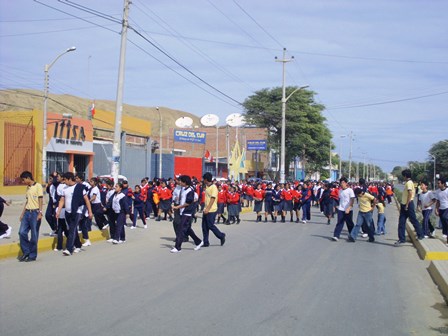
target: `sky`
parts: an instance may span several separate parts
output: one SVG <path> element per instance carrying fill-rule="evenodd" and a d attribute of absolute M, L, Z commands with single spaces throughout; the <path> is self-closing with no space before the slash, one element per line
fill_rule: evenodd
<path fill-rule="evenodd" d="M 274 60 L 283 58 L 283 48 L 287 48 L 286 57 L 295 59 L 285 65 L 287 86 L 309 85 L 318 103 L 325 105 L 324 115 L 338 153 L 347 161 L 351 150 L 353 160 L 375 164 L 388 173 L 396 166 L 406 166 L 409 161 L 426 161 L 432 144 L 448 138 L 447 122 L 448 112 L 448 0 L 315 0 L 277 1 L 255 0 L 162 0 L 132 0 L 129 12 L 129 23 L 132 28 L 127 35 L 123 102 L 127 104 L 142 106 L 163 106 L 188 112 L 200 117 L 206 114 L 217 114 L 223 126 L 227 116 L 233 113 L 244 113 L 240 103 L 260 89 L 282 86 L 282 63 Z M 52 67 L 50 73 L 50 93 L 67 94 L 93 99 L 116 100 L 123 10 L 124 0 L 0 0 L 0 89 L 44 89 L 44 67 L 71 46 L 76 46 L 76 51 L 65 54 Z"/>

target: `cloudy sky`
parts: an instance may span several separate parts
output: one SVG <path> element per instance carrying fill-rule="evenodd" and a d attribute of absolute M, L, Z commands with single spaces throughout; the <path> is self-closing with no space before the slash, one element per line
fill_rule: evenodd
<path fill-rule="evenodd" d="M 433 143 L 448 138 L 448 0 L 316 0 L 276 1 L 254 0 L 132 0 L 130 11 L 130 25 L 135 29 L 128 32 L 124 103 L 143 106 L 163 106 L 186 111 L 199 116 L 211 113 L 218 115 L 223 125 L 228 114 L 243 112 L 239 104 L 259 89 L 281 86 L 282 66 L 273 58 L 282 56 L 282 49 L 287 47 L 287 58 L 294 56 L 294 61 L 286 64 L 286 85 L 308 85 L 316 94 L 316 100 L 326 106 L 324 113 L 338 151 L 342 150 L 343 159 L 348 159 L 350 142 L 346 135 L 353 131 L 352 153 L 355 161 L 367 160 L 389 171 L 396 165 L 403 165 L 412 160 L 424 161 L 428 158 L 428 150 Z M 76 46 L 76 51 L 63 56 L 50 70 L 50 92 L 70 94 L 86 98 L 112 100 L 116 98 L 123 0 L 38 0 L 0 0 L 0 89 L 19 88 L 43 89 L 44 67 L 68 47 Z"/>

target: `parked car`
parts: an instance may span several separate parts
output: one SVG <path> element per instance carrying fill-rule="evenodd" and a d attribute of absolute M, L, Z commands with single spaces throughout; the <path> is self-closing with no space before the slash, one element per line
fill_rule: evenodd
<path fill-rule="evenodd" d="M 109 175 L 101 175 L 97 177 L 100 185 L 102 185 L 106 183 L 109 180 L 113 181 L 113 179 L 112 175 L 108 174 Z M 128 181 L 127 177 L 122 175 L 118 175 L 118 182 L 121 183 L 124 181 Z"/>

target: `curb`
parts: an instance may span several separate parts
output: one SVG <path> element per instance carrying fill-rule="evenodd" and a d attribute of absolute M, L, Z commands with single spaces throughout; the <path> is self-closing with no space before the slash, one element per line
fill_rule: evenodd
<path fill-rule="evenodd" d="M 435 261 L 431 261 L 431 262 L 428 268 L 428 271 L 435 284 L 436 284 L 440 292 L 446 301 L 448 297 L 448 284 L 446 280 L 447 278 L 448 280 L 448 262 L 444 261 L 436 260 Z"/>
<path fill-rule="evenodd" d="M 19 241 L 15 243 L 5 244 L 0 246 L 0 260 L 12 257 L 18 257 L 22 255 Z M 49 251 L 51 251 L 56 247 L 57 241 L 57 237 L 49 237 L 47 238 L 43 238 L 38 240 L 38 253 Z M 101 231 L 95 230 L 97 231 L 89 231 L 89 240 L 92 242 L 96 241 L 100 241 L 109 239 L 109 231 Z M 81 234 L 80 236 L 81 241 L 83 241 Z M 64 236 L 64 241 L 66 239 Z"/>

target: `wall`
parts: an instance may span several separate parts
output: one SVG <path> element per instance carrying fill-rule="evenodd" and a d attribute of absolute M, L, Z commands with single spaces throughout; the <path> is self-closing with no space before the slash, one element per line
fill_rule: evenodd
<path fill-rule="evenodd" d="M 188 175 L 191 177 L 195 177 L 200 180 L 203 174 L 203 158 L 195 158 L 178 156 L 174 158 L 174 175 Z"/>
<path fill-rule="evenodd" d="M 25 186 L 21 185 L 15 186 L 3 186 L 5 165 L 9 159 L 5 157 L 5 141 L 4 137 L 5 131 L 4 126 L 5 122 L 13 123 L 23 125 L 29 125 L 34 127 L 34 134 L 35 140 L 31 146 L 34 146 L 33 150 L 34 154 L 34 169 L 27 167 L 23 167 L 23 170 L 31 170 L 34 177 L 37 182 L 42 182 L 42 171 L 41 167 L 42 155 L 41 157 L 42 149 L 42 140 L 43 136 L 42 131 L 42 112 L 36 110 L 28 111 L 0 112 L 0 194 L 5 195 L 15 195 L 25 193 Z M 20 175 L 21 171 L 17 173 Z"/>

